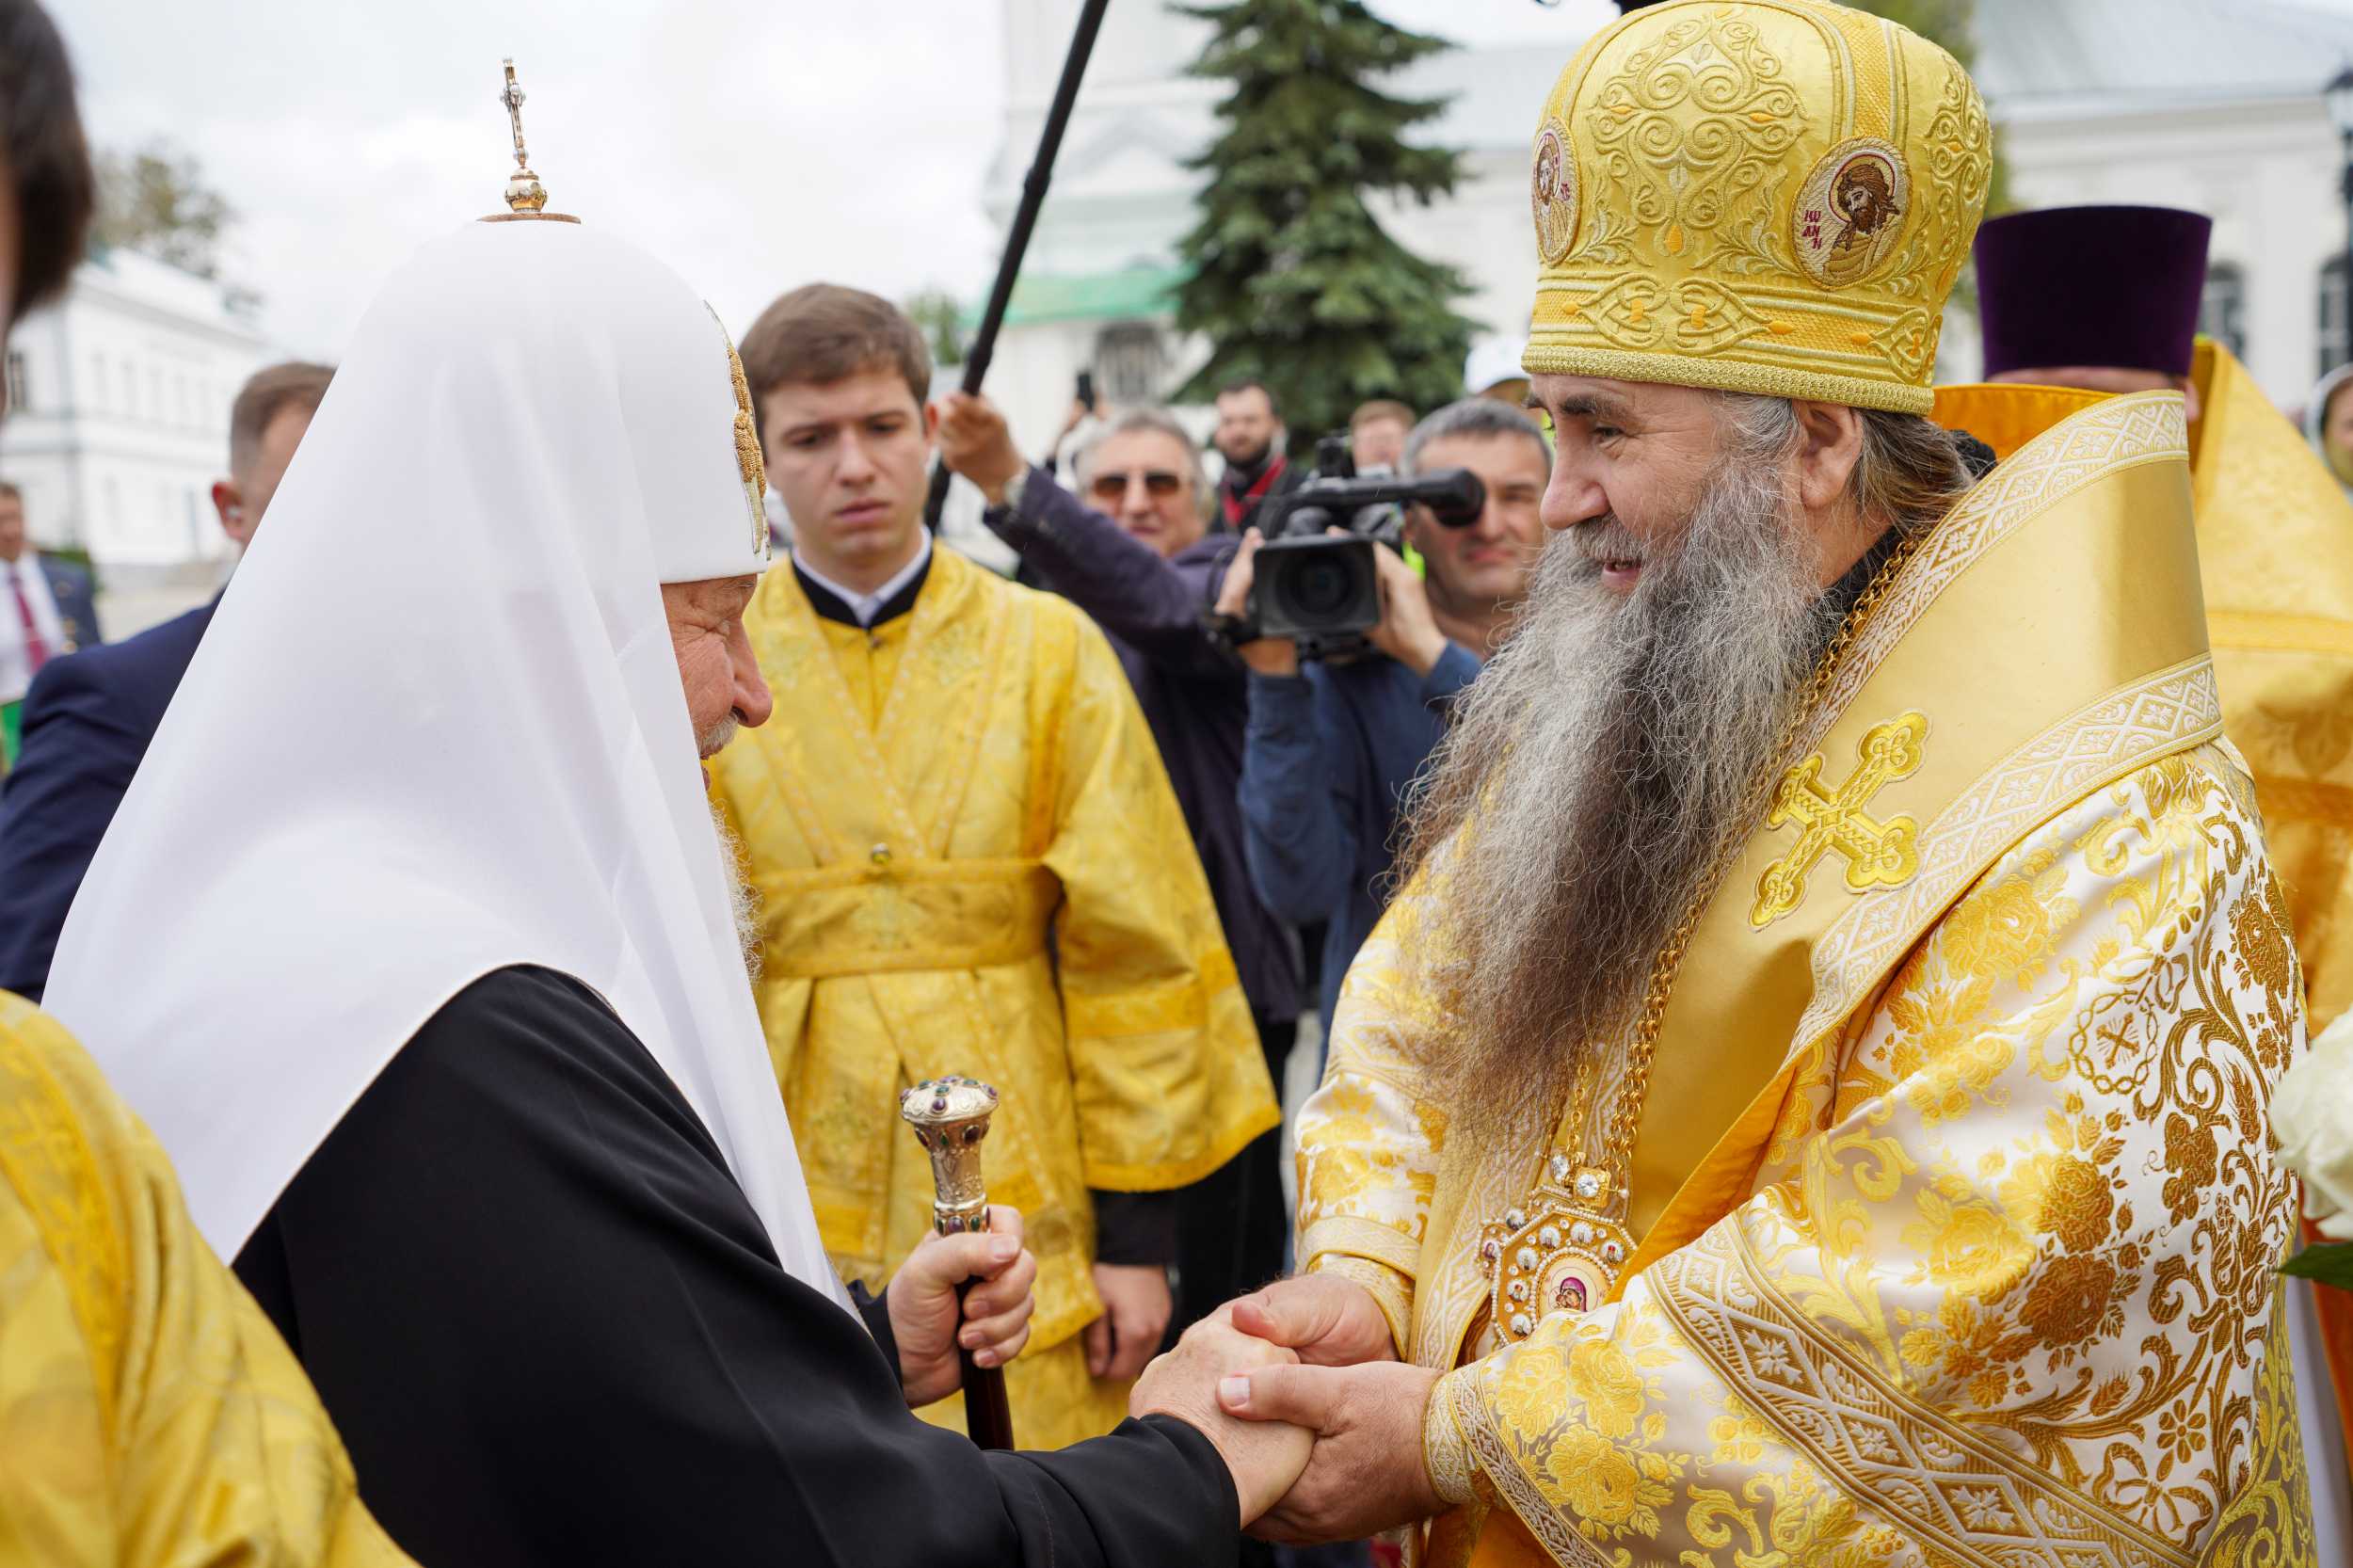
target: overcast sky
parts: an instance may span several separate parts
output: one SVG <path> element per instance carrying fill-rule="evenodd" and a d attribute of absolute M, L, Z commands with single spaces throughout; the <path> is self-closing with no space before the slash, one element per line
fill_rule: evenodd
<path fill-rule="evenodd" d="M 816 277 L 856 282 L 897 297 L 935 281 L 971 299 L 986 288 L 998 238 L 981 206 L 982 183 L 1000 144 L 1003 86 L 1000 0 L 51 0 L 80 71 L 86 120 L 98 146 L 129 149 L 162 136 L 194 154 L 241 215 L 225 270 L 265 296 L 265 326 L 285 349 L 333 359 L 380 280 L 422 241 L 492 206 L 509 166 L 498 90 L 500 56 L 515 54 L 529 95 L 525 129 L 554 203 L 647 245 L 696 285 L 739 333 L 776 293 Z M 1579 40 L 1615 9 L 1605 0 L 1371 0 L 1393 21 L 1470 41 Z M 2305 0 L 2344 10 L 2353 0 Z"/>
<path fill-rule="evenodd" d="M 497 93 L 501 56 L 514 54 L 528 95 L 524 128 L 552 203 L 648 245 L 707 295 L 736 331 L 776 292 L 821 276 L 899 296 L 934 281 L 971 297 L 984 290 L 997 252 L 980 189 L 999 145 L 1003 77 L 1000 0 L 245 0 L 203 5 L 155 0 L 50 0 L 77 64 L 88 127 L 99 147 L 132 148 L 162 136 L 194 154 L 241 216 L 224 270 L 264 295 L 268 330 L 287 350 L 333 359 L 381 279 L 424 239 L 491 208 L 510 165 Z M 1615 14 L 1606 0 L 1566 0 L 1555 10 L 1528 0 L 1373 0 L 1394 21 L 1472 41 L 1585 35 L 1593 19 Z"/>

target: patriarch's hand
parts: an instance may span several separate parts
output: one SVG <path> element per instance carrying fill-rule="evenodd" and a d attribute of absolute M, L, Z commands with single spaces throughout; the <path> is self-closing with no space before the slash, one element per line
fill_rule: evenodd
<path fill-rule="evenodd" d="M 1240 1504 L 1240 1525 L 1247 1528 L 1295 1485 L 1308 1460 L 1312 1436 L 1305 1430 L 1270 1420 L 1234 1418 L 1220 1408 L 1221 1388 L 1233 1385 L 1255 1368 L 1296 1368 L 1292 1352 L 1248 1336 L 1212 1317 L 1188 1329 L 1175 1349 L 1152 1361 L 1130 1392 L 1130 1416 L 1163 1414 L 1181 1419 L 1203 1432 L 1216 1448 L 1232 1475 Z"/>
<path fill-rule="evenodd" d="M 977 1367 L 1000 1367 L 1016 1355 L 1028 1340 L 1037 1267 L 1034 1257 L 1022 1246 L 1022 1219 L 1015 1208 L 992 1204 L 988 1234 L 927 1235 L 885 1288 L 888 1312 L 898 1347 L 903 1388 L 910 1408 L 930 1403 L 954 1391 L 962 1382 L 957 1345 L 972 1350 Z M 977 1280 L 958 1313 L 955 1288 L 966 1279 Z"/>

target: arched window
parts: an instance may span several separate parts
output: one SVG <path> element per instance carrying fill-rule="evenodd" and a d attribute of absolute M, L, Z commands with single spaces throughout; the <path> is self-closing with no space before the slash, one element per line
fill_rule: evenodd
<path fill-rule="evenodd" d="M 1101 397 L 1117 408 L 1156 403 L 1162 397 L 1169 358 L 1161 332 L 1148 322 L 1117 322 L 1103 328 L 1095 344 L 1094 367 Z"/>
<path fill-rule="evenodd" d="M 2210 264 L 2201 298 L 2198 331 L 2222 344 L 2235 358 L 2246 359 L 2246 276 L 2239 264 L 2228 261 Z"/>
<path fill-rule="evenodd" d="M 2346 262 L 2343 255 L 2332 256 L 2322 267 L 2319 282 L 2318 319 L 2318 364 L 2315 377 L 2325 376 L 2353 356 L 2353 345 L 2348 343 L 2345 286 Z"/>

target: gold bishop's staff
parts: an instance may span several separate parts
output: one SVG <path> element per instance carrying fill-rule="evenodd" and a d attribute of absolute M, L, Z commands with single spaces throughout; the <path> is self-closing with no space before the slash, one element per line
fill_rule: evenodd
<path fill-rule="evenodd" d="M 936 1188 L 935 1227 L 939 1234 L 985 1233 L 989 1227 L 988 1206 L 982 1174 L 981 1148 L 1000 1096 L 994 1087 L 965 1077 L 951 1076 L 916 1084 L 902 1095 L 901 1112 L 930 1158 Z M 1015 1446 L 1002 1368 L 978 1368 L 969 1350 L 958 1345 L 968 1435 L 982 1448 L 1010 1449 Z M 963 1301 L 972 1283 L 968 1280 L 957 1288 L 960 1328 Z"/>

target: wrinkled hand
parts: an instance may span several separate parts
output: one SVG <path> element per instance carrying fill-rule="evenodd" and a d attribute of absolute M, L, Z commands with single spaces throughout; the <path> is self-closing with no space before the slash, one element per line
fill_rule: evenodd
<path fill-rule="evenodd" d="M 1166 1270 L 1160 1266 L 1131 1266 L 1096 1263 L 1094 1267 L 1094 1280 L 1106 1312 L 1086 1326 L 1082 1336 L 1091 1377 L 1125 1382 L 1138 1376 L 1159 1350 L 1174 1309 Z"/>
<path fill-rule="evenodd" d="M 1427 675 L 1445 649 L 1447 640 L 1434 620 L 1425 584 L 1399 553 L 1385 545 L 1375 545 L 1375 563 L 1384 605 L 1383 619 L 1369 632 L 1369 640 L 1381 650 L 1422 675 Z"/>
<path fill-rule="evenodd" d="M 1247 613 L 1250 591 L 1255 582 L 1255 555 L 1265 541 L 1259 530 L 1255 527 L 1247 530 L 1228 567 L 1213 608 L 1217 614 L 1240 617 Z M 1296 645 L 1285 638 L 1261 638 L 1239 646 L 1237 652 L 1250 668 L 1266 675 L 1296 677 L 1299 667 Z"/>
<path fill-rule="evenodd" d="M 1242 1335 L 1212 1317 L 1188 1329 L 1175 1349 L 1152 1361 L 1130 1392 L 1129 1414 L 1135 1416 L 1164 1413 L 1202 1431 L 1224 1460 L 1233 1479 L 1240 1505 L 1239 1526 L 1248 1528 L 1297 1483 L 1308 1460 L 1312 1439 L 1308 1431 L 1270 1420 L 1238 1420 L 1220 1408 L 1219 1387 L 1253 1371 L 1296 1362 L 1291 1352 Z"/>
<path fill-rule="evenodd" d="M 1294 1351 L 1304 1364 L 1337 1367 L 1397 1359 L 1389 1325 L 1370 1291 L 1355 1282 L 1334 1274 L 1306 1274 L 1280 1280 L 1257 1292 L 1237 1299 L 1219 1308 L 1216 1315 L 1242 1333 Z"/>
<path fill-rule="evenodd" d="M 1429 1478 L 1423 1456 L 1423 1424 L 1437 1372 L 1407 1364 L 1374 1362 L 1355 1367 L 1268 1365 L 1222 1380 L 1218 1401 L 1226 1413 L 1249 1422 L 1278 1422 L 1313 1431 L 1313 1446 L 1304 1472 L 1288 1492 L 1249 1528 L 1250 1533 L 1279 1543 L 1300 1544 L 1354 1539 L 1437 1514 L 1447 1508 Z"/>
<path fill-rule="evenodd" d="M 952 1394 L 962 1382 L 957 1345 L 972 1350 L 977 1367 L 1000 1367 L 1019 1352 L 1029 1336 L 1037 1265 L 1023 1244 L 1020 1213 L 1006 1206 L 991 1205 L 989 1234 L 927 1235 L 886 1287 L 886 1307 L 898 1348 L 903 1391 L 911 1409 Z M 958 1313 L 955 1286 L 968 1278 L 978 1279 Z"/>
<path fill-rule="evenodd" d="M 941 459 L 952 472 L 974 483 L 992 505 L 1001 504 L 1006 486 L 1028 467 L 1014 443 L 1003 414 L 984 397 L 954 391 L 947 396 L 937 434 Z"/>

